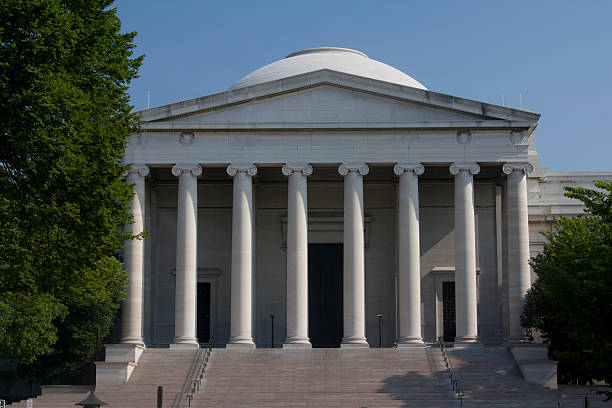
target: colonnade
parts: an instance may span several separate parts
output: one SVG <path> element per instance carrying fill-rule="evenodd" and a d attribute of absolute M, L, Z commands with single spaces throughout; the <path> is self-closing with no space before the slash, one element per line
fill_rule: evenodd
<path fill-rule="evenodd" d="M 422 163 L 396 163 L 393 172 L 399 176 L 398 221 L 398 316 L 399 326 L 398 347 L 422 345 L 421 328 L 419 214 L 418 178 L 426 171 Z M 231 272 L 231 315 L 229 348 L 255 347 L 252 335 L 253 206 L 252 177 L 257 174 L 257 167 L 250 163 L 227 166 L 227 172 L 233 179 L 232 247 Z M 288 177 L 287 266 L 287 311 L 285 347 L 310 347 L 308 332 L 308 224 L 307 179 L 314 171 L 309 163 L 286 163 L 281 172 Z M 337 170 L 344 178 L 344 322 L 344 335 L 340 347 L 368 347 L 365 331 L 365 268 L 363 178 L 370 171 L 366 163 L 342 163 Z M 176 164 L 171 173 L 179 178 L 177 222 L 175 333 L 171 347 L 197 347 L 196 328 L 197 244 L 197 177 L 203 173 L 199 164 Z M 455 243 L 456 343 L 478 343 L 478 330 L 476 274 L 476 238 L 474 204 L 474 176 L 480 172 L 479 164 L 456 162 L 449 169 L 455 180 Z M 525 294 L 530 286 L 528 214 L 526 174 L 533 170 L 529 163 L 506 163 L 502 171 L 508 175 L 507 184 L 508 228 L 510 342 L 521 338 L 520 314 Z M 144 253 L 142 240 L 126 241 L 124 258 L 129 277 L 128 293 L 123 309 L 122 343 L 142 344 L 142 316 Z M 146 165 L 133 165 L 126 178 L 128 183 L 133 184 L 134 198 L 130 208 L 135 222 L 129 226 L 131 233 L 138 234 L 144 230 L 144 179 L 150 171 Z"/>

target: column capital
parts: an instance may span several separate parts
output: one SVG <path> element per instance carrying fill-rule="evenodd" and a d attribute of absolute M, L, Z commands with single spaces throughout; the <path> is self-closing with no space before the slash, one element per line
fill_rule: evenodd
<path fill-rule="evenodd" d="M 130 169 L 129 169 L 125 172 L 124 177 L 128 176 L 132 173 L 137 173 L 139 176 L 144 177 L 148 176 L 150 172 L 150 170 L 148 166 L 144 164 L 132 164 Z"/>
<path fill-rule="evenodd" d="M 313 170 L 312 166 L 307 163 L 286 163 L 282 168 L 282 174 L 289 177 L 292 173 L 296 173 L 301 172 L 305 176 L 309 176 L 312 174 Z"/>
<path fill-rule="evenodd" d="M 363 176 L 367 175 L 369 172 L 369 168 L 367 164 L 363 163 L 342 163 L 338 169 L 340 175 L 345 176 L 352 172 L 357 172 Z"/>
<path fill-rule="evenodd" d="M 240 173 L 245 173 L 250 176 L 255 176 L 257 173 L 257 168 L 254 164 L 250 163 L 241 163 L 239 164 L 230 164 L 227 168 L 227 174 L 233 177 Z"/>
<path fill-rule="evenodd" d="M 177 177 L 182 175 L 191 173 L 194 176 L 200 176 L 202 173 L 202 168 L 197 164 L 176 164 L 176 165 L 172 167 L 172 174 Z"/>
<path fill-rule="evenodd" d="M 455 162 L 450 165 L 450 174 L 455 175 L 462 171 L 467 171 L 474 175 L 478 174 L 480 171 L 480 167 L 478 163 L 472 162 Z"/>
<path fill-rule="evenodd" d="M 530 163 L 526 162 L 510 162 L 505 164 L 504 164 L 502 168 L 503 173 L 509 175 L 516 171 L 522 171 L 526 174 L 530 173 L 533 171 L 533 167 Z"/>
<path fill-rule="evenodd" d="M 425 169 L 422 163 L 398 163 L 394 165 L 394 173 L 399 176 L 407 172 L 411 172 L 418 176 L 423 174 Z"/>

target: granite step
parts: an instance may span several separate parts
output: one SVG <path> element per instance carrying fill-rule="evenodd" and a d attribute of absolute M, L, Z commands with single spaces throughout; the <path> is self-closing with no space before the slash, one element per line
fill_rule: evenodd
<path fill-rule="evenodd" d="M 348 407 L 383 407 L 454 408 L 460 405 L 451 387 L 440 350 L 436 346 L 401 349 L 263 349 L 241 350 L 213 349 L 203 386 L 192 402 L 191 407 L 253 407 Z M 449 354 L 464 393 L 463 406 L 483 408 L 552 408 L 557 406 L 557 399 L 563 396 L 569 408 L 581 408 L 584 395 L 591 393 L 588 389 L 577 387 L 562 387 L 557 391 L 525 383 L 512 356 L 506 348 L 501 347 L 449 348 Z M 98 388 L 95 393 L 111 407 L 135 408 L 156 407 L 157 385 L 164 386 L 164 407 L 188 407 L 186 395 L 195 369 L 201 362 L 202 352 L 193 350 L 146 349 L 127 384 Z M 87 393 L 80 389 L 71 393 L 63 388 L 63 392 L 47 393 L 34 400 L 34 408 L 68 408 L 84 398 Z M 591 396 L 591 408 L 604 407 L 601 398 Z M 26 407 L 25 400 L 11 407 Z"/>

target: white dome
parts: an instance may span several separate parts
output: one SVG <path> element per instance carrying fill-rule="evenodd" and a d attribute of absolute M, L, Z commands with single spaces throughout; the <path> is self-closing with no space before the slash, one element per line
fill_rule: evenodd
<path fill-rule="evenodd" d="M 397 84 L 427 90 L 423 85 L 408 75 L 391 66 L 369 58 L 364 53 L 351 49 L 331 47 L 320 47 L 295 52 L 282 59 L 274 62 L 258 69 L 245 76 L 228 89 L 231 90 L 242 88 L 319 70 L 326 69 Z"/>

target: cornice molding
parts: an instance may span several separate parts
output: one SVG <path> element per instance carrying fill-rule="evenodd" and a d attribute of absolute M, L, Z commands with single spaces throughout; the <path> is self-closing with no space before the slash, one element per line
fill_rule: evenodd
<path fill-rule="evenodd" d="M 244 163 L 240 164 L 230 164 L 227 168 L 227 174 L 233 177 L 240 173 L 245 173 L 251 177 L 257 175 L 257 168 L 254 164 L 250 163 Z"/>
<path fill-rule="evenodd" d="M 132 164 L 131 168 L 125 172 L 124 177 L 126 177 L 130 175 L 135 173 L 142 177 L 145 177 L 149 175 L 150 171 L 149 167 L 147 165 L 141 164 Z"/>
<path fill-rule="evenodd" d="M 398 163 L 394 165 L 394 173 L 399 176 L 409 172 L 413 173 L 418 176 L 423 174 L 425 169 L 423 164 L 419 163 Z"/>
<path fill-rule="evenodd" d="M 502 169 L 503 173 L 509 175 L 516 171 L 522 171 L 526 174 L 528 174 L 532 172 L 533 171 L 533 167 L 530 163 L 526 162 L 513 162 L 515 163 L 510 162 L 512 163 L 507 163 L 503 165 Z"/>
<path fill-rule="evenodd" d="M 453 176 L 459 174 L 459 172 L 464 171 L 470 172 L 473 176 L 480 172 L 480 167 L 478 163 L 472 162 L 455 162 L 450 165 L 450 172 Z"/>
<path fill-rule="evenodd" d="M 363 176 L 367 175 L 369 172 L 369 166 L 364 163 L 344 163 L 339 166 L 338 171 L 340 175 L 345 176 L 352 172 L 356 172 Z"/>
<path fill-rule="evenodd" d="M 296 173 L 301 172 L 305 176 L 309 176 L 313 173 L 313 169 L 311 165 L 307 163 L 286 163 L 282 168 L 282 174 L 289 177 L 292 173 Z"/>
<path fill-rule="evenodd" d="M 172 167 L 172 174 L 177 177 L 186 174 L 190 174 L 196 177 L 202 175 L 202 168 L 197 164 L 177 164 Z"/>

